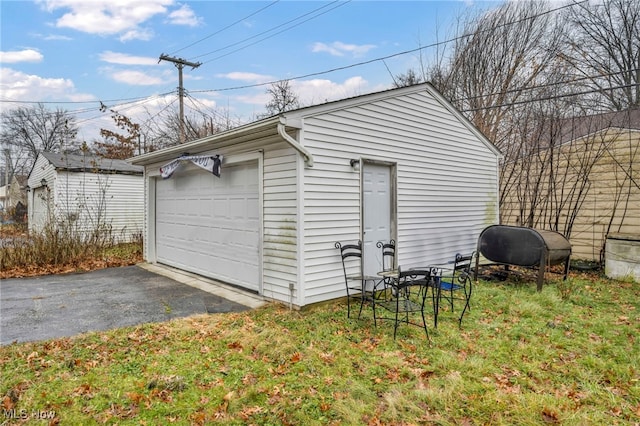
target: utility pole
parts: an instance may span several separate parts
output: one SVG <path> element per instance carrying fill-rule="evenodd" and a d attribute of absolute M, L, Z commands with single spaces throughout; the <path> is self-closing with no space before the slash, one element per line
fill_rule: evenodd
<path fill-rule="evenodd" d="M 183 78 L 183 74 L 182 70 L 185 65 L 192 67 L 193 70 L 201 65 L 201 62 L 193 63 L 180 58 L 170 57 L 162 53 L 159 58 L 159 62 L 163 60 L 174 63 L 174 65 L 178 68 L 179 74 L 179 81 L 178 94 L 179 98 L 180 118 L 180 143 L 185 143 L 184 112 L 184 103 L 183 99 L 184 95 Z"/>

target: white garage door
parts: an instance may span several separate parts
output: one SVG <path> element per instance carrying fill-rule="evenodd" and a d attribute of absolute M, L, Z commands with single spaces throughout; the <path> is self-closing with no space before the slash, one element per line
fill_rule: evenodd
<path fill-rule="evenodd" d="M 170 179 L 158 180 L 156 186 L 156 255 L 159 262 L 253 290 L 259 292 L 259 249 L 260 245 L 258 167 L 256 161 L 232 166 L 223 166 L 220 178 L 199 169 L 192 171 L 177 171 Z"/>

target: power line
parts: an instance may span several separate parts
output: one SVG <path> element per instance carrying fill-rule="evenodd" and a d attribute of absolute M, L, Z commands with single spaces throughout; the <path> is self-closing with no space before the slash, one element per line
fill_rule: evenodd
<path fill-rule="evenodd" d="M 187 93 L 187 97 L 191 102 L 195 110 L 204 115 L 206 115 L 209 111 L 213 116 L 217 116 L 219 119 L 232 122 L 235 121 L 234 125 L 238 125 L 242 124 L 242 121 L 238 119 L 234 120 L 227 116 L 223 115 L 214 109 L 211 109 L 200 101 L 200 100 L 194 97 Z M 196 102 L 202 106 L 207 112 L 200 110 L 195 104 Z"/>
<path fill-rule="evenodd" d="M 544 97 L 535 99 L 531 99 L 519 101 L 497 105 L 492 105 L 469 109 L 461 110 L 461 112 L 474 112 L 482 110 L 493 109 L 500 108 L 508 106 L 513 106 L 549 100 L 559 99 L 568 97 L 577 96 L 596 93 L 613 90 L 634 87 L 639 87 L 640 83 L 634 83 L 632 84 L 622 85 L 618 86 L 598 89 L 594 89 L 580 92 L 576 92 L 568 94 L 563 94 Z"/>
<path fill-rule="evenodd" d="M 172 56 L 181 51 L 193 46 L 214 36 L 242 22 L 253 16 L 274 5 L 280 1 L 276 0 L 266 6 L 265 6 L 243 18 L 234 22 L 219 30 L 211 34 L 188 45 L 171 53 Z"/>
<path fill-rule="evenodd" d="M 37 103 L 46 104 L 93 104 L 101 102 L 108 103 L 123 103 L 123 104 L 136 102 L 144 100 L 150 98 L 164 96 L 174 92 L 166 92 L 157 95 L 153 95 L 133 98 L 108 99 L 102 100 L 78 101 L 28 101 L 8 99 L 0 99 L 0 102 L 5 103 L 32 104 L 39 104 Z"/>
<path fill-rule="evenodd" d="M 389 55 L 355 63 L 322 71 L 310 73 L 289 78 L 260 83 L 224 88 L 191 91 L 194 93 L 198 93 L 224 91 L 238 90 L 272 85 L 284 81 L 297 80 L 331 73 L 365 65 L 377 62 L 383 62 L 389 59 L 408 54 L 413 53 L 429 48 L 436 47 L 460 40 L 472 36 L 477 33 L 467 33 L 447 40 L 395 53 Z M 581 1 L 562 6 L 542 12 L 536 15 L 505 23 L 482 31 L 483 32 L 493 31 L 495 29 L 515 24 L 536 18 L 587 2 L 589 0 L 581 0 Z"/>
<path fill-rule="evenodd" d="M 225 50 L 255 38 L 272 31 L 306 16 L 310 14 L 314 13 L 319 10 L 323 9 L 339 1 L 340 0 L 335 0 L 328 4 L 324 5 L 309 12 L 305 14 L 299 16 L 293 19 L 262 32 L 247 38 L 231 44 L 221 48 L 216 49 L 207 53 L 202 54 L 194 57 L 196 59 L 213 54 L 214 53 Z"/>
<path fill-rule="evenodd" d="M 205 64 L 222 58 L 238 52 L 256 44 L 280 34 L 327 13 L 350 2 L 351 0 L 344 1 L 336 0 L 333 2 L 316 9 L 308 13 L 268 30 L 243 40 L 200 56 L 195 56 L 198 58 L 223 50 L 225 50 L 236 45 L 240 44 L 264 34 L 268 33 L 274 30 L 297 20 L 305 16 L 307 16 L 331 5 L 335 3 L 340 3 L 330 9 L 288 27 L 282 30 L 265 37 L 227 53 L 218 56 L 205 62 Z"/>
<path fill-rule="evenodd" d="M 286 79 L 275 80 L 267 82 L 222 88 L 199 90 L 192 90 L 191 93 L 200 93 L 217 92 L 239 90 L 267 86 L 288 80 L 298 80 L 331 73 L 369 64 L 420 51 L 429 48 L 448 44 L 462 39 L 474 35 L 474 33 L 468 33 L 446 40 L 376 58 L 369 60 L 330 69 L 297 76 Z M 484 32 L 490 31 L 536 18 L 587 2 L 589 0 L 583 0 L 575 2 L 542 12 L 536 15 L 505 23 L 483 31 Z M 26 101 L 0 100 L 0 102 L 29 103 L 46 103 L 75 104 L 94 103 L 97 101 L 62 101 L 58 102 L 52 101 L 39 102 L 35 101 Z M 322 9 L 323 8 L 319 8 L 306 14 L 252 37 L 253 38 L 295 21 L 303 17 Z M 137 102 L 147 98 L 142 97 L 140 98 L 130 98 L 110 100 L 104 101 L 109 103 L 124 101 Z M 562 82 L 558 83 L 550 83 L 549 86 L 561 84 L 565 84 L 568 82 Z M 210 53 L 198 56 L 196 58 L 210 54 L 223 49 L 219 49 Z M 327 7 L 336 2 L 334 1 L 322 7 Z M 526 90 L 532 90 L 537 87 L 533 87 Z M 321 15 L 318 15 L 308 19 L 312 19 Z M 163 96 L 173 92 L 166 92 Z M 243 40 L 243 42 L 251 39 L 251 38 Z"/>
<path fill-rule="evenodd" d="M 389 55 L 330 69 L 297 76 L 286 79 L 275 80 L 267 82 L 221 88 L 198 90 L 192 90 L 191 93 L 201 93 L 238 90 L 266 86 L 288 80 L 297 80 L 331 73 L 390 59 L 395 57 L 417 52 L 428 48 L 441 46 L 473 35 L 475 33 L 468 33 L 446 40 L 395 53 Z M 588 0 L 583 0 L 575 2 L 542 12 L 536 15 L 511 22 L 507 22 L 493 28 L 494 29 L 516 24 L 528 20 L 533 19 L 571 7 L 588 2 Z M 5 100 L 0 100 L 0 102 L 25 103 L 48 103 L 71 104 L 79 104 L 94 103 L 98 101 L 27 101 Z M 146 98 L 140 97 L 138 98 L 129 98 L 106 100 L 104 102 L 111 103 L 127 101 L 137 102 Z M 319 8 L 305 15 L 307 15 L 322 8 Z M 483 30 L 483 32 L 491 31 L 492 29 Z M 288 22 L 296 21 L 300 17 Z M 208 54 L 194 57 L 197 58 Z M 210 53 L 222 50 L 219 49 Z M 274 27 L 270 31 L 279 27 Z M 172 93 L 168 92 L 161 95 Z M 329 4 L 335 3 L 335 1 Z"/>
<path fill-rule="evenodd" d="M 572 79 L 563 81 L 540 84 L 529 87 L 524 87 L 503 91 L 505 92 L 496 92 L 488 94 L 482 94 L 451 100 L 454 103 L 474 100 L 483 98 L 509 94 L 514 93 L 519 93 L 524 91 L 535 90 L 561 85 L 575 83 L 586 80 L 595 80 L 601 78 L 611 77 L 620 74 L 640 71 L 640 69 L 635 69 L 631 70 L 625 70 L 595 75 L 572 78 Z M 608 90 L 606 88 L 597 90 L 596 91 Z"/>

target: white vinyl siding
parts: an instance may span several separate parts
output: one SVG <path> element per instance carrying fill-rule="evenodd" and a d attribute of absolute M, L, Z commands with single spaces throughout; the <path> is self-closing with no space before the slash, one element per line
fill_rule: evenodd
<path fill-rule="evenodd" d="M 90 232 L 100 227 L 110 230 L 114 242 L 128 241 L 142 233 L 144 220 L 144 183 L 141 175 L 110 173 L 71 172 L 64 170 L 58 170 L 43 156 L 39 156 L 29 177 L 28 184 L 31 189 L 29 203 L 35 207 L 29 211 L 29 226 L 31 231 L 38 231 L 49 218 L 59 221 L 70 220 L 79 232 Z M 46 195 L 49 200 L 49 210 L 43 208 L 42 199 Z M 41 180 L 46 179 L 48 191 L 41 188 Z"/>
<path fill-rule="evenodd" d="M 293 283 L 297 289 L 298 275 L 298 252 L 297 189 L 297 153 L 283 143 L 279 148 L 266 150 L 264 154 L 263 213 L 264 239 L 263 251 L 264 295 L 276 300 L 289 301 L 289 283 Z"/>
<path fill-rule="evenodd" d="M 229 143 L 219 147 L 211 147 L 206 151 L 189 152 L 193 155 L 224 155 L 220 174 L 225 174 L 225 165 L 246 154 L 262 152 L 262 252 L 262 287 L 261 293 L 266 297 L 289 303 L 290 299 L 289 283 L 298 283 L 297 256 L 298 245 L 297 196 L 297 173 L 296 168 L 297 152 L 275 135 L 234 144 Z M 149 246 L 155 243 L 152 217 L 146 215 L 145 236 L 145 259 L 152 262 L 156 261 L 155 249 Z M 171 160 L 148 165 L 145 169 L 149 179 L 159 179 L 159 168 Z M 147 202 L 149 215 L 153 214 L 155 202 L 151 197 Z M 151 187 L 155 186 L 152 180 L 149 180 L 146 186 Z M 189 270 L 188 265 L 184 269 Z"/>
<path fill-rule="evenodd" d="M 144 191 L 142 175 L 106 174 L 59 171 L 56 176 L 54 202 L 55 213 L 58 220 L 74 220 L 79 229 L 86 232 L 90 232 L 99 228 L 110 229 L 111 235 L 115 241 L 128 241 L 142 233 L 143 225 Z"/>
<path fill-rule="evenodd" d="M 497 221 L 497 156 L 482 141 L 426 91 L 329 112 L 304 119 L 304 145 L 314 156 L 314 168 L 305 170 L 305 220 L 305 269 L 306 303 L 328 299 L 327 294 L 337 296 L 343 292 L 342 272 L 338 253 L 333 244 L 337 241 L 357 241 L 360 237 L 360 174 L 351 168 L 348 160 L 361 158 L 396 163 L 397 177 L 397 222 L 398 264 L 407 267 L 451 260 L 457 252 L 470 252 L 475 248 L 477 237 L 484 227 Z"/>

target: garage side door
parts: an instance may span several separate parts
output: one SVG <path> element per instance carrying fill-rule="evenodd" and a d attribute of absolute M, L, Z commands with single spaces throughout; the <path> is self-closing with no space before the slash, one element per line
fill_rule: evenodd
<path fill-rule="evenodd" d="M 260 286 L 259 256 L 260 240 L 258 166 L 256 161 L 232 166 L 223 166 L 220 179 L 202 170 L 186 171 L 177 171 L 171 178 L 158 181 L 156 185 L 156 253 L 158 262 L 257 291 Z"/>

